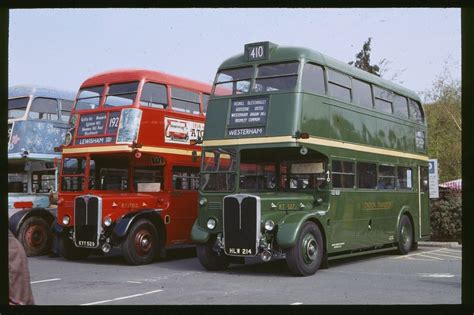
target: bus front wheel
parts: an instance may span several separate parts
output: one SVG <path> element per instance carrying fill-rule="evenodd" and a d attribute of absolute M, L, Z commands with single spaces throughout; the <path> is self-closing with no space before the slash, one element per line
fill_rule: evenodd
<path fill-rule="evenodd" d="M 322 235 L 318 226 L 312 222 L 306 222 L 301 229 L 298 236 L 296 244 L 286 252 L 286 261 L 289 269 L 292 274 L 298 276 L 308 276 L 314 274 L 319 268 L 322 260 L 324 247 L 323 247 Z"/>
<path fill-rule="evenodd" d="M 70 240 L 67 236 L 63 236 L 59 238 L 59 247 L 61 255 L 66 259 L 72 261 L 79 260 L 87 258 L 90 254 L 92 250 L 88 248 L 84 248 L 76 247 L 72 240 Z"/>
<path fill-rule="evenodd" d="M 21 226 L 19 233 L 19 238 L 25 249 L 27 256 L 35 256 L 47 254 L 51 250 L 52 236 L 49 224 L 42 218 L 33 216 L 25 220 L 25 221 Z"/>
<path fill-rule="evenodd" d="M 156 228 L 149 220 L 141 219 L 132 226 L 122 246 L 124 259 L 131 265 L 142 265 L 151 263 L 157 254 L 158 248 L 158 234 Z"/>
<path fill-rule="evenodd" d="M 400 221 L 398 233 L 398 253 L 402 255 L 404 255 L 408 253 L 412 247 L 413 245 L 413 228 L 410 220 L 408 216 L 407 215 L 403 215 Z"/>
<path fill-rule="evenodd" d="M 218 253 L 213 250 L 213 246 L 214 242 L 210 241 L 204 244 L 197 244 L 196 249 L 197 255 L 200 262 L 207 270 L 214 271 L 225 270 L 229 265 L 229 257 L 224 254 L 218 255 Z"/>

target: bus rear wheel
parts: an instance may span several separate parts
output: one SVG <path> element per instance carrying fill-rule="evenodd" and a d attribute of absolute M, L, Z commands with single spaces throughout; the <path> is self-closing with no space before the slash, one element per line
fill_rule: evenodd
<path fill-rule="evenodd" d="M 35 256 L 47 254 L 51 249 L 52 235 L 49 224 L 42 218 L 33 216 L 27 219 L 21 226 L 19 233 L 19 238 L 25 249 L 27 256 Z"/>
<path fill-rule="evenodd" d="M 312 222 L 306 222 L 301 229 L 295 245 L 286 252 L 286 261 L 289 269 L 292 274 L 298 276 L 308 276 L 314 274 L 319 268 L 322 260 L 324 247 L 323 247 L 322 235 L 318 226 Z"/>
<path fill-rule="evenodd" d="M 229 257 L 224 254 L 218 255 L 218 253 L 213 250 L 213 246 L 214 242 L 210 241 L 204 244 L 197 244 L 196 249 L 197 255 L 200 262 L 202 266 L 204 266 L 207 270 L 214 271 L 219 271 L 227 269 L 229 265 Z"/>
<path fill-rule="evenodd" d="M 407 215 L 403 215 L 400 221 L 398 232 L 398 253 L 402 255 L 404 255 L 408 253 L 412 247 L 413 245 L 413 228 L 410 220 Z"/>
<path fill-rule="evenodd" d="M 130 230 L 123 244 L 122 245 L 123 255 L 126 262 L 132 265 L 142 265 L 151 263 L 157 254 L 158 250 L 158 234 L 154 225 L 149 220 L 143 219 L 135 223 Z"/>
<path fill-rule="evenodd" d="M 88 248 L 84 248 L 76 247 L 72 240 L 71 240 L 66 236 L 62 236 L 58 238 L 59 244 L 59 250 L 61 254 L 65 259 L 73 261 L 78 260 L 85 259 L 91 254 L 92 250 Z"/>

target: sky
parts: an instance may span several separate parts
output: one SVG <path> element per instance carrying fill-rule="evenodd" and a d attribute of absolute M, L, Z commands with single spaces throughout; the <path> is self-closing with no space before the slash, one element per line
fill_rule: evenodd
<path fill-rule="evenodd" d="M 84 80 L 98 73 L 119 68 L 142 68 L 161 71 L 205 82 L 212 82 L 219 64 L 229 57 L 243 52 L 244 44 L 267 40 L 280 45 L 307 47 L 345 62 L 353 61 L 368 37 L 372 37 L 371 64 L 377 64 L 383 59 L 388 60 L 387 70 L 383 77 L 420 93 L 427 91 L 438 76 L 447 70 L 453 79 L 461 79 L 461 24 L 459 8 L 361 9 L 266 9 L 44 9 L 10 10 L 9 41 L 9 86 L 20 84 L 34 84 L 76 91 Z"/>

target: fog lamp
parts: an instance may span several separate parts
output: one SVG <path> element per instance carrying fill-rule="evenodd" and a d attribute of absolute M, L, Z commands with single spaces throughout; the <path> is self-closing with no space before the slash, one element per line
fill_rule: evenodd
<path fill-rule="evenodd" d="M 112 224 L 112 220 L 108 215 L 104 220 L 104 225 L 108 227 Z"/>
<path fill-rule="evenodd" d="M 203 198 L 200 199 L 199 202 L 200 205 L 203 206 L 207 203 L 207 199 L 203 197 Z"/>
<path fill-rule="evenodd" d="M 216 226 L 216 220 L 213 218 L 209 218 L 207 222 L 207 228 L 211 230 L 213 230 Z"/>
<path fill-rule="evenodd" d="M 62 222 L 64 225 L 68 225 L 70 221 L 70 217 L 67 215 L 66 214 L 63 218 Z"/>
<path fill-rule="evenodd" d="M 272 231 L 273 230 L 275 225 L 274 221 L 270 220 L 267 220 L 265 223 L 264 228 L 265 226 L 265 230 L 270 231 Z"/>

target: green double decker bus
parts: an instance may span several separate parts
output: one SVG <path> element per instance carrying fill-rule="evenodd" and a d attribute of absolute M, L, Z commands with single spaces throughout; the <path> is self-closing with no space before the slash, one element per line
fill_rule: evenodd
<path fill-rule="evenodd" d="M 202 265 L 209 270 L 223 270 L 231 263 L 242 263 L 245 257 L 259 256 L 264 261 L 284 257 L 292 274 L 304 276 L 313 274 L 320 268 L 327 268 L 329 260 L 368 253 L 397 250 L 401 254 L 406 254 L 430 234 L 429 213 L 427 134 L 425 118 L 419 97 L 412 91 L 310 49 L 279 46 L 270 42 L 246 44 L 243 52 L 224 61 L 218 70 L 208 108 L 203 141 L 199 215 L 192 228 L 192 239 L 197 245 L 197 254 Z"/>

